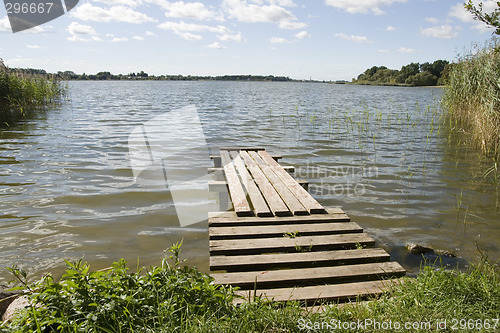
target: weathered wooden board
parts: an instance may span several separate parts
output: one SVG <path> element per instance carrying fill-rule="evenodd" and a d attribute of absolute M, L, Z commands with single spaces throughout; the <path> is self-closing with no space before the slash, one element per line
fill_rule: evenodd
<path fill-rule="evenodd" d="M 214 279 L 213 283 L 223 285 L 237 286 L 243 289 L 256 289 L 269 288 L 283 286 L 298 286 L 315 285 L 329 283 L 334 283 L 364 281 L 372 279 L 399 277 L 405 274 L 405 271 L 398 262 L 382 262 L 378 263 L 372 263 L 326 267 L 321 267 L 290 269 L 258 271 L 216 273 L 210 274 Z"/>
<path fill-rule="evenodd" d="M 320 267 L 328 265 L 331 266 L 342 264 L 354 264 L 389 261 L 390 255 L 382 249 L 372 248 L 374 249 L 359 249 L 345 250 L 327 251 L 271 254 L 253 255 L 219 256 L 210 256 L 210 269 L 213 271 L 221 270 L 232 271 L 241 271 L 275 269 L 287 267 L 291 268 L 295 268 L 316 266 Z"/>
<path fill-rule="evenodd" d="M 319 236 L 308 236 L 292 238 L 286 237 L 280 237 L 260 239 L 213 240 L 209 240 L 209 246 L 211 255 L 222 254 L 226 255 L 235 254 L 248 254 L 276 252 L 305 252 L 315 250 L 349 249 L 359 245 L 365 246 L 374 244 L 374 239 L 363 233 L 355 233 L 353 234 L 346 234 Z"/>
<path fill-rule="evenodd" d="M 317 223 L 295 224 L 266 225 L 256 226 L 247 226 L 215 227 L 209 228 L 209 239 L 215 239 L 260 238 L 279 237 L 288 234 L 298 236 L 325 235 L 331 234 L 364 232 L 363 230 L 356 222 L 346 222 L 344 223 Z"/>
<path fill-rule="evenodd" d="M 269 181 L 273 186 L 279 194 L 290 210 L 294 215 L 308 215 L 309 211 L 305 208 L 297 198 L 290 190 L 287 186 L 276 174 L 267 163 L 262 160 L 257 152 L 253 151 L 248 153 L 250 156 L 260 168 L 263 174 L 267 177 Z M 308 192 L 307 194 L 309 197 L 310 195 Z M 299 183 L 293 181 L 297 184 Z"/>
<path fill-rule="evenodd" d="M 274 215 L 279 216 L 283 216 L 292 215 L 292 214 L 272 185 L 246 151 L 241 151 L 240 155 L 246 163 L 247 167 L 254 179 L 265 199 L 270 208 Z"/>
<path fill-rule="evenodd" d="M 330 214 L 316 214 L 304 216 L 294 216 L 272 217 L 238 217 L 235 212 L 213 212 L 209 213 L 209 226 L 250 226 L 269 225 L 292 224 L 323 223 L 338 223 L 349 222 L 350 218 L 339 208 L 332 209 L 329 209 Z"/>
<path fill-rule="evenodd" d="M 233 205 L 235 211 L 238 216 L 251 216 L 254 214 L 246 197 L 245 192 L 239 179 L 234 166 L 228 152 L 226 151 L 221 151 L 221 158 L 224 169 L 225 174 L 228 185 L 230 195 Z"/>
<path fill-rule="evenodd" d="M 240 290 L 235 292 L 242 298 L 236 299 L 234 303 L 239 304 L 253 300 L 255 296 L 278 302 L 294 301 L 298 300 L 303 301 L 308 305 L 315 304 L 319 304 L 325 301 L 334 302 L 343 302 L 349 300 L 363 299 L 372 296 L 378 295 L 386 292 L 391 285 L 398 283 L 397 280 L 378 280 L 372 281 L 330 285 L 309 286 L 298 288 L 259 289 L 255 292 L 252 290 Z"/>
<path fill-rule="evenodd" d="M 230 152 L 230 158 L 232 158 L 238 172 L 242 181 L 243 185 L 246 189 L 250 199 L 255 214 L 260 217 L 267 216 L 273 216 L 273 215 L 268 206 L 262 195 L 262 194 L 249 173 L 238 152 L 234 151 Z"/>
<path fill-rule="evenodd" d="M 282 169 L 281 165 L 276 162 L 266 151 L 260 151 L 254 153 L 257 154 L 269 165 L 276 174 L 290 190 L 301 202 L 311 214 L 318 213 L 326 213 L 325 208 L 320 204 L 301 186 L 285 171 Z"/>
<path fill-rule="evenodd" d="M 237 218 L 237 215 L 232 211 L 224 211 L 222 212 L 209 212 L 208 214 L 209 218 L 213 217 L 222 218 Z M 327 213 L 331 215 L 341 214 L 345 214 L 341 207 L 329 207 L 327 208 L 326 209 Z M 316 216 L 321 217 L 326 215 L 318 214 L 314 216 Z M 299 219 L 303 218 L 308 216 L 300 216 Z"/>

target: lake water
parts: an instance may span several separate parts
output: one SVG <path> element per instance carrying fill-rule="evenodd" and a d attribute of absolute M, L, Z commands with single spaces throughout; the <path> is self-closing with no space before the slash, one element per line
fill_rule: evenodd
<path fill-rule="evenodd" d="M 11 279 L 6 267 L 18 264 L 35 277 L 46 271 L 59 275 L 64 269 L 63 259 L 85 259 L 95 269 L 108 267 L 111 262 L 124 257 L 135 267 L 138 257 L 141 265 L 158 264 L 166 247 L 183 239 L 183 255 L 189 262 L 208 272 L 208 238 L 206 221 L 180 228 L 171 194 L 165 187 L 147 187 L 136 183 L 132 172 L 128 143 L 129 136 L 137 126 L 165 113 L 190 105 L 196 107 L 210 153 L 215 154 L 220 146 L 263 146 L 271 153 L 283 155 L 282 163 L 296 166 L 296 177 L 310 181 L 310 191 L 323 206 L 339 206 L 409 270 L 418 270 L 420 257 L 407 254 L 403 247 L 408 243 L 418 243 L 453 252 L 463 260 L 477 261 L 480 249 L 496 260 L 500 253 L 499 186 L 492 181 L 492 173 L 484 177 L 493 162 L 465 146 L 442 123 L 439 101 L 442 91 L 438 88 L 372 87 L 313 83 L 222 82 L 70 82 L 70 101 L 0 129 L 0 282 Z M 448 264 L 462 263 L 459 258 Z"/>

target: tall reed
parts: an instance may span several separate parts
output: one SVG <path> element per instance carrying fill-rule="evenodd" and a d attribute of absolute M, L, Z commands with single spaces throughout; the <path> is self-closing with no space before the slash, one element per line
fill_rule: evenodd
<path fill-rule="evenodd" d="M 443 101 L 444 108 L 449 114 L 452 126 L 457 130 L 463 132 L 471 145 L 480 148 L 484 153 L 489 155 L 500 156 L 500 53 L 495 42 L 492 43 L 476 51 L 463 56 L 458 63 L 453 66 L 445 90 Z"/>
<path fill-rule="evenodd" d="M 11 69 L 4 65 L 3 60 L 0 58 L 0 113 L 4 113 L 13 109 L 18 109 L 23 113 L 25 108 L 44 106 L 57 101 L 66 93 L 66 88 L 57 77 L 50 75 L 34 74 L 18 69 Z"/>

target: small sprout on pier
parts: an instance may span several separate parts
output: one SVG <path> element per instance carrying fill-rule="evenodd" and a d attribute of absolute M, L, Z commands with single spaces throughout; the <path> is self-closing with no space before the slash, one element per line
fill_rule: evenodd
<path fill-rule="evenodd" d="M 282 237 L 295 238 L 300 236 L 298 231 L 293 231 L 295 232 L 286 232 L 282 235 L 284 236 Z"/>

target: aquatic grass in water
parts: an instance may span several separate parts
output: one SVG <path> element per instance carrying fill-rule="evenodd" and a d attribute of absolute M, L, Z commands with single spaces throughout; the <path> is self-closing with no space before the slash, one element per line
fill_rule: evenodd
<path fill-rule="evenodd" d="M 497 43 L 493 41 L 490 45 L 462 57 L 458 63 L 454 65 L 450 74 L 443 99 L 443 104 L 450 117 L 450 121 L 455 131 L 465 134 L 463 138 L 469 140 L 470 144 L 480 149 L 486 154 L 499 157 L 500 151 L 500 54 L 497 49 Z"/>

